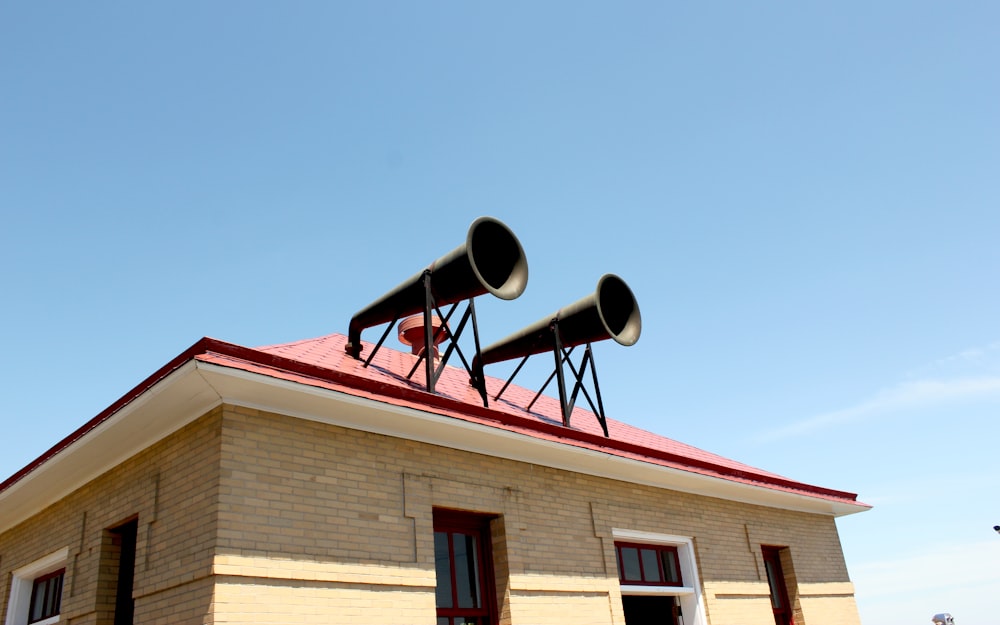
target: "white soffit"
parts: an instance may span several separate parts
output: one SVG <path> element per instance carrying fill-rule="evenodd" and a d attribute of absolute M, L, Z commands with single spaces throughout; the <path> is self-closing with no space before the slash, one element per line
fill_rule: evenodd
<path fill-rule="evenodd" d="M 189 361 L 57 453 L 0 493 L 0 532 L 37 513 L 199 417 L 220 403 L 219 397 L 199 374 L 194 361 Z"/>

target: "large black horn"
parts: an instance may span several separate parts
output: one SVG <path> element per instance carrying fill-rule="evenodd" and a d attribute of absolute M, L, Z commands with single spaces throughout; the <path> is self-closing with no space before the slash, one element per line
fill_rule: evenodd
<path fill-rule="evenodd" d="M 478 367 L 485 365 L 554 350 L 553 330 L 558 327 L 560 341 L 563 347 L 568 347 L 610 339 L 626 346 L 632 345 L 638 340 L 641 329 L 641 320 L 638 305 L 632 292 L 622 279 L 612 274 L 606 274 L 600 278 L 594 293 L 483 349 L 478 363 L 474 363 L 473 371 L 481 371 Z"/>
<path fill-rule="evenodd" d="M 443 306 L 488 293 L 505 300 L 512 300 L 522 294 L 527 284 L 528 272 L 526 257 L 518 239 L 508 227 L 498 220 L 488 217 L 479 217 L 469 228 L 465 244 L 458 247 L 353 316 L 350 322 L 346 352 L 359 359 L 361 351 L 361 333 L 363 329 L 396 320 L 423 310 L 426 305 L 424 275 L 430 273 L 431 291 L 436 305 Z"/>

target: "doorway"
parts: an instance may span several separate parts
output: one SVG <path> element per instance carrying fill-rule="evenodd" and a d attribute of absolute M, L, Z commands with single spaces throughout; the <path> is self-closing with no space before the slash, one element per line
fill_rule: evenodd
<path fill-rule="evenodd" d="M 784 572 L 781 563 L 780 553 L 782 548 L 763 546 L 762 550 L 764 563 L 769 586 L 772 609 L 776 625 L 794 625 L 792 607 L 789 602 Z"/>

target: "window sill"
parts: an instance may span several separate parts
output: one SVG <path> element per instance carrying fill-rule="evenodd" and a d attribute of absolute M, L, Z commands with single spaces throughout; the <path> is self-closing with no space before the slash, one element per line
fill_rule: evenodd
<path fill-rule="evenodd" d="M 694 595 L 694 587 L 667 586 L 629 585 L 621 585 L 621 595 L 674 596 Z"/>

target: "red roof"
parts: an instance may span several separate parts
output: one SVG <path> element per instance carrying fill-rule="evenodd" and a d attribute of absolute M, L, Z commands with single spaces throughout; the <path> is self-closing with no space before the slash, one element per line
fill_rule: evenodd
<path fill-rule="evenodd" d="M 525 408 L 537 392 L 511 384 L 499 401 L 491 400 L 504 384 L 503 380 L 487 377 L 489 407 L 483 407 L 481 397 L 469 383 L 469 373 L 463 368 L 447 366 L 435 384 L 435 395 L 425 391 L 423 364 L 418 367 L 411 380 L 405 379 L 416 361 L 416 356 L 381 346 L 369 367 L 345 353 L 346 335 L 333 334 L 316 338 L 256 348 L 257 352 L 281 358 L 284 362 L 272 366 L 221 354 L 210 353 L 199 356 L 199 360 L 359 395 L 399 406 L 431 411 L 440 414 L 538 438 L 725 479 L 844 502 L 857 503 L 855 494 L 801 483 L 609 418 L 607 422 L 609 437 L 605 437 L 596 416 L 591 411 L 577 405 L 572 413 L 569 428 L 563 425 L 559 400 L 543 395 L 528 412 Z M 367 357 L 374 345 L 365 342 L 362 357 Z M 296 372 L 294 363 L 316 369 Z"/>
<path fill-rule="evenodd" d="M 283 344 L 249 348 L 208 338 L 203 339 L 174 359 L 127 394 L 26 467 L 0 484 L 0 493 L 83 436 L 186 362 L 194 360 L 341 392 L 398 406 L 411 408 L 549 441 L 583 448 L 612 455 L 765 488 L 858 505 L 855 494 L 801 483 L 608 418 L 609 436 L 605 438 L 595 414 L 578 405 L 574 408 L 569 427 L 563 426 L 559 400 L 543 395 L 528 412 L 524 409 L 535 395 L 535 391 L 511 385 L 499 401 L 491 400 L 505 382 L 487 377 L 490 404 L 485 408 L 478 392 L 469 384 L 469 374 L 462 368 L 446 367 L 435 385 L 435 395 L 425 391 L 422 365 L 409 381 L 406 377 L 416 361 L 416 356 L 382 346 L 369 367 L 345 353 L 346 335 L 331 335 Z M 363 357 L 374 347 L 365 342 Z"/>
<path fill-rule="evenodd" d="M 346 335 L 332 334 L 323 337 L 256 348 L 260 351 L 340 372 L 360 376 L 366 380 L 421 392 L 425 390 L 424 365 L 418 367 L 411 380 L 404 379 L 418 359 L 411 354 L 381 347 L 369 368 L 345 353 Z M 588 434 L 599 437 L 608 444 L 597 418 L 590 410 L 576 406 L 571 416 L 569 432 L 563 425 L 561 406 L 557 398 L 542 395 L 529 412 L 524 409 L 536 395 L 536 391 L 511 385 L 498 402 L 492 400 L 506 381 L 487 377 L 490 410 L 525 420 L 527 426 L 557 426 L 555 433 L 565 435 L 558 438 L 575 438 L 574 434 Z M 771 477 L 781 477 L 629 425 L 622 422 L 607 419 L 610 439 L 736 470 L 754 472 Z M 464 368 L 447 366 L 434 386 L 436 395 L 481 408 L 483 403 L 478 391 L 469 384 L 469 375 Z M 362 356 L 366 358 L 373 346 L 366 343 Z M 505 429 L 514 429 L 500 419 L 496 425 Z M 389 403 L 399 403 L 386 396 Z"/>

